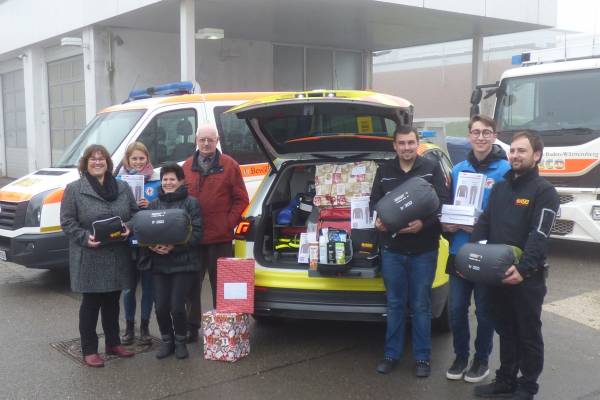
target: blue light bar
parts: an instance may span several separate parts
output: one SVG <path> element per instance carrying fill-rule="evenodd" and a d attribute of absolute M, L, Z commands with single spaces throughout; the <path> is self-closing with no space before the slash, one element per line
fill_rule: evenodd
<path fill-rule="evenodd" d="M 154 86 L 143 89 L 135 89 L 130 92 L 127 101 L 131 101 L 159 96 L 167 96 L 176 95 L 189 94 L 193 93 L 194 87 L 192 82 L 187 81 L 185 82 L 177 82 Z"/>
<path fill-rule="evenodd" d="M 434 130 L 424 130 L 420 131 L 421 138 L 428 138 L 435 137 L 437 136 L 437 132 Z"/>
<path fill-rule="evenodd" d="M 518 55 L 513 55 L 511 59 L 511 64 L 514 65 L 520 65 L 522 62 L 522 55 L 520 54 Z"/>

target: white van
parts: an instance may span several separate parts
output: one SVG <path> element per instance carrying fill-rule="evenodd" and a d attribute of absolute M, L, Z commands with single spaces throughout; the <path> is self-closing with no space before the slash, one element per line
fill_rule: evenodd
<path fill-rule="evenodd" d="M 265 92 L 192 94 L 192 83 L 181 82 L 131 92 L 128 100 L 122 104 L 109 107 L 99 112 L 65 152 L 62 158 L 51 168 L 44 168 L 23 177 L 0 189 L 0 258 L 31 268 L 51 269 L 67 267 L 68 253 L 68 243 L 60 227 L 60 206 L 65 186 L 80 177 L 76 167 L 85 148 L 91 144 L 102 144 L 111 153 L 116 172 L 120 167 L 127 146 L 134 141 L 143 142 L 149 150 L 151 162 L 157 170 L 167 162 L 182 162 L 196 150 L 195 133 L 197 125 L 208 122 L 216 125 L 220 135 L 220 150 L 238 160 L 251 198 L 262 178 L 269 170 L 268 164 L 244 121 L 237 119 L 235 115 L 224 113 L 231 107 L 253 99 L 274 94 Z"/>

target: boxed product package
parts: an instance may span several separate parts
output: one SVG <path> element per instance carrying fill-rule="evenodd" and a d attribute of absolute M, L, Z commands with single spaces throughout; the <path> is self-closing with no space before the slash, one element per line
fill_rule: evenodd
<path fill-rule="evenodd" d="M 442 206 L 442 211 L 441 222 L 450 224 L 471 225 L 471 226 L 475 224 L 478 218 L 482 211 L 473 206 L 467 205 L 468 206 L 452 205 L 446 204 Z"/>
<path fill-rule="evenodd" d="M 224 313 L 212 310 L 203 314 L 202 322 L 204 351 L 204 359 L 211 360 L 234 362 L 249 354 L 250 350 L 249 330 L 250 322 L 249 315 L 244 313 Z"/>
<path fill-rule="evenodd" d="M 457 271 L 461 273 L 466 279 L 476 283 L 491 285 L 501 285 L 502 281 L 505 277 L 505 273 L 510 266 L 518 264 L 522 251 L 518 247 L 502 244 L 492 244 L 466 243 L 459 250 L 455 258 L 455 264 Z"/>
<path fill-rule="evenodd" d="M 254 275 L 255 259 L 219 258 L 217 261 L 217 301 L 216 308 L 218 312 L 254 313 Z"/>
<path fill-rule="evenodd" d="M 373 182 L 377 168 L 377 164 L 373 161 L 362 161 L 353 163 L 335 164 L 331 163 L 316 165 L 315 186 L 316 194 L 313 200 L 315 206 L 322 207 L 350 207 L 350 201 L 352 197 L 361 196 L 370 196 Z"/>
<path fill-rule="evenodd" d="M 465 172 L 460 172 L 458 177 L 455 195 L 454 198 L 454 205 L 461 206 L 473 206 L 477 209 L 482 209 L 483 194 L 486 177 L 484 174 Z"/>

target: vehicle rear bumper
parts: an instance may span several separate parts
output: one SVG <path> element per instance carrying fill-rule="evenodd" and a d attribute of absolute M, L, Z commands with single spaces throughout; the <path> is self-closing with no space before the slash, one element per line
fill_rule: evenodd
<path fill-rule="evenodd" d="M 12 238 L 0 238 L 0 251 L 4 252 L 7 261 L 22 265 L 29 268 L 44 269 L 51 269 L 64 268 L 68 266 L 68 242 L 63 232 L 55 232 L 57 233 L 34 234 L 26 234 Z"/>
<path fill-rule="evenodd" d="M 335 291 L 313 290 L 274 288 L 257 287 L 255 293 L 255 316 L 266 316 L 292 318 L 364 321 L 380 321 L 385 320 L 387 311 L 385 292 Z M 448 283 L 432 289 L 432 317 L 436 318 L 441 315 L 447 300 L 448 290 Z"/>

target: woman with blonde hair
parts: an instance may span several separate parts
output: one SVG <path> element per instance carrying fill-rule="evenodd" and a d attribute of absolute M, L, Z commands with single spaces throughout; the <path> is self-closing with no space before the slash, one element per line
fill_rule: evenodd
<path fill-rule="evenodd" d="M 125 313 L 126 325 L 126 329 L 125 333 L 121 338 L 121 342 L 126 345 L 134 344 L 135 338 L 136 290 L 139 281 L 141 284 L 141 313 L 139 344 L 149 345 L 152 341 L 149 331 L 149 321 L 152 310 L 154 299 L 152 276 L 150 271 L 140 271 L 134 264 L 133 271 L 134 280 L 133 287 L 123 290 L 123 304 Z M 152 198 L 156 197 L 159 181 L 150 183 L 154 170 L 150 160 L 148 150 L 144 144 L 140 142 L 132 142 L 127 148 L 122 162 L 122 166 L 119 172 L 119 176 L 126 175 L 143 175 L 145 184 L 144 189 L 145 195 L 139 198 L 137 201 L 138 206 L 142 209 L 146 208 Z M 135 247 L 133 253 L 134 260 L 139 261 L 139 251 Z"/>

